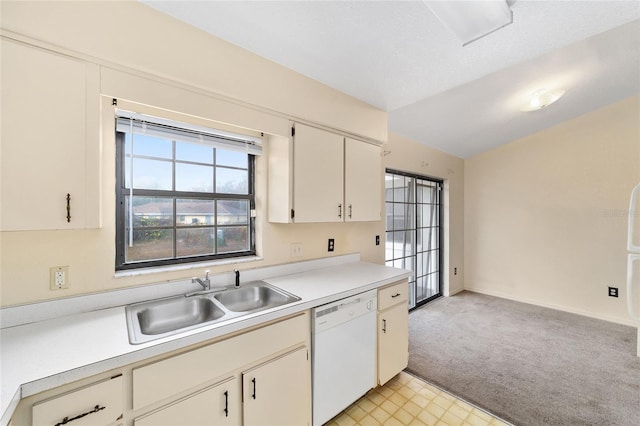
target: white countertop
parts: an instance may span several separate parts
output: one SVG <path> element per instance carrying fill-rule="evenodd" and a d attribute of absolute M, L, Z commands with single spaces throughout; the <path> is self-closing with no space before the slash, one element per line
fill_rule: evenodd
<path fill-rule="evenodd" d="M 389 284 L 409 276 L 409 271 L 358 261 L 270 278 L 263 280 L 302 298 L 298 302 L 214 324 L 143 344 L 133 345 L 129 343 L 124 306 L 120 306 L 60 317 L 2 329 L 0 333 L 0 363 L 1 379 L 0 400 L 1 426 L 7 425 L 20 399 L 55 387 L 207 340 L 308 309 L 365 291 Z"/>

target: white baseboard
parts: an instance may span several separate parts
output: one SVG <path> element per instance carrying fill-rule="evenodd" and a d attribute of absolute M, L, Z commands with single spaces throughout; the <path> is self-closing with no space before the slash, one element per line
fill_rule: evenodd
<path fill-rule="evenodd" d="M 449 289 L 448 293 L 444 295 L 447 297 L 453 296 L 465 290 L 464 288 L 456 288 L 454 289 Z"/>
<path fill-rule="evenodd" d="M 542 302 L 538 300 L 534 300 L 525 298 L 515 297 L 509 294 L 498 291 L 484 289 L 480 288 L 465 286 L 464 290 L 502 298 L 515 301 L 534 305 L 553 309 L 589 317 L 636 328 L 640 328 L 639 324 L 630 319 L 626 320 L 593 313 L 589 311 L 553 304 Z"/>

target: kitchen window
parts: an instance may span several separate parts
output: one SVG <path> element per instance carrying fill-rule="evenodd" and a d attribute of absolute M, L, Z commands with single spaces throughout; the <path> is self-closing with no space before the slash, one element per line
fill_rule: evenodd
<path fill-rule="evenodd" d="M 261 141 L 257 138 L 234 134 L 125 111 L 118 111 L 116 122 L 116 190 L 116 269 L 120 270 L 235 257 L 255 255 L 255 223 L 254 174 L 255 155 L 261 154 Z"/>

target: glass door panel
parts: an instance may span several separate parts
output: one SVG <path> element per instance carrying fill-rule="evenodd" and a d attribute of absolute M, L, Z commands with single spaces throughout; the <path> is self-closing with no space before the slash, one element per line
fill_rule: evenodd
<path fill-rule="evenodd" d="M 387 265 L 411 270 L 413 273 L 409 280 L 409 309 L 413 308 L 441 295 L 441 223 L 442 205 L 441 200 L 442 182 L 397 171 L 387 170 L 385 177 L 386 234 L 385 260 Z"/>

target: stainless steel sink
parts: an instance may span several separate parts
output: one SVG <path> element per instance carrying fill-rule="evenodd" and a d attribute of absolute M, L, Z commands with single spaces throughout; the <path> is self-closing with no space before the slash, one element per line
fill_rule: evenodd
<path fill-rule="evenodd" d="M 233 312 L 253 312 L 259 310 L 267 309 L 279 306 L 296 301 L 300 300 L 300 298 L 268 284 L 262 281 L 256 281 L 247 284 L 243 284 L 240 288 L 231 288 L 224 292 L 214 295 L 215 299 L 219 301 L 224 307 Z"/>
<path fill-rule="evenodd" d="M 150 306 L 142 310 L 137 313 L 141 331 L 143 334 L 154 335 L 161 334 L 186 327 L 219 319 L 225 315 L 225 312 L 216 305 L 209 298 L 183 298 L 168 301 Z"/>
<path fill-rule="evenodd" d="M 138 344 L 165 337 L 207 325 L 228 320 L 300 300 L 300 298 L 262 281 L 254 281 L 237 287 L 231 286 L 204 292 L 199 292 L 195 295 L 187 297 L 183 295 L 132 304 L 125 307 L 129 339 L 132 344 Z"/>

